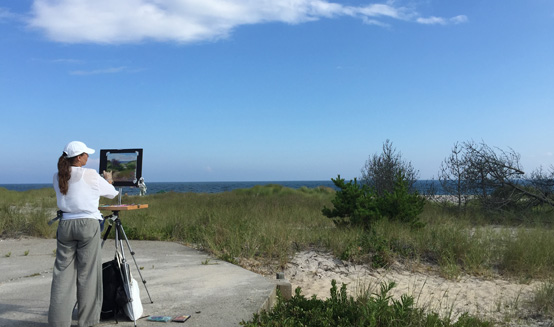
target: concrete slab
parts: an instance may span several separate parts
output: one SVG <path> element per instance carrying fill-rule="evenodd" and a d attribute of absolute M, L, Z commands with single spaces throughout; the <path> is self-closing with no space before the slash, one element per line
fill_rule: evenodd
<path fill-rule="evenodd" d="M 197 250 L 173 242 L 137 241 L 131 240 L 130 244 L 141 273 L 146 282 L 146 287 L 140 282 L 140 277 L 126 245 L 124 249 L 134 277 L 138 282 L 145 315 L 158 315 L 175 316 L 183 314 L 193 315 L 184 326 L 238 326 L 242 320 L 250 320 L 253 314 L 264 308 L 268 308 L 274 299 L 276 280 L 271 280 L 229 263 L 217 260 Z M 21 327 L 37 327 L 47 326 L 47 316 L 56 242 L 52 239 L 42 239 L 26 238 L 17 240 L 9 239 L 0 241 L 0 326 Z M 115 249 L 113 240 L 108 240 L 104 245 L 102 254 L 104 262 L 113 259 Z M 137 321 L 137 326 L 160 326 L 160 322 L 150 322 L 143 318 Z M 121 316 L 118 326 L 134 326 L 133 322 Z M 99 326 L 108 326 L 115 325 L 115 321 L 102 321 Z M 147 288 L 154 303 L 150 303 L 146 289 Z M 73 327 L 78 324 L 74 320 Z"/>

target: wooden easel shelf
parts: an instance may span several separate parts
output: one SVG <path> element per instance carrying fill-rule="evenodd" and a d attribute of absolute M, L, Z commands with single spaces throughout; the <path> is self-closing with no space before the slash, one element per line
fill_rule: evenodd
<path fill-rule="evenodd" d="M 119 205 L 100 205 L 98 210 L 115 211 L 123 211 L 132 210 L 143 209 L 148 208 L 148 204 L 123 204 Z"/>

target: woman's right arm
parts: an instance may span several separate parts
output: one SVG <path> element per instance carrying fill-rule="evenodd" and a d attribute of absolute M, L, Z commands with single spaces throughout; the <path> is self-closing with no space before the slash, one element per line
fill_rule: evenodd
<path fill-rule="evenodd" d="M 112 199 L 119 194 L 119 193 L 112 184 L 111 184 L 106 180 L 103 178 L 98 174 L 100 196 Z"/>

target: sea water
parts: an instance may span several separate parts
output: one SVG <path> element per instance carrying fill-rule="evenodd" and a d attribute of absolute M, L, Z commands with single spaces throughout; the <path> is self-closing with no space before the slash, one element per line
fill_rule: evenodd
<path fill-rule="evenodd" d="M 146 182 L 147 190 L 147 194 L 152 194 L 170 192 L 216 193 L 230 191 L 236 189 L 246 189 L 251 188 L 257 185 L 263 185 L 276 184 L 295 189 L 303 187 L 314 188 L 321 186 L 337 189 L 331 180 L 323 180 L 319 181 L 243 181 L 211 182 Z M 434 180 L 418 180 L 415 184 L 416 189 L 423 194 L 427 194 L 430 188 L 434 188 L 434 194 L 438 195 L 443 194 L 439 182 Z M 22 191 L 45 188 L 52 188 L 52 184 L 46 184 L 41 183 L 37 184 L 0 184 L 0 187 L 5 188 L 9 190 Z M 139 189 L 135 187 L 122 187 L 123 194 L 134 195 L 139 195 Z"/>

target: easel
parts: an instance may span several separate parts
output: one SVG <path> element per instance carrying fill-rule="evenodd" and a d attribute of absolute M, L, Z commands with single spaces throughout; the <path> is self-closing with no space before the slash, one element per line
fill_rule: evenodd
<path fill-rule="evenodd" d="M 105 221 L 108 220 L 111 222 L 103 237 L 102 248 L 113 226 L 115 225 L 115 247 L 116 253 L 120 252 L 122 261 L 121 263 L 124 267 L 128 267 L 123 246 L 123 240 L 124 240 L 135 264 L 138 273 L 150 300 L 153 303 L 152 299 L 146 286 L 146 282 L 143 277 L 135 258 L 135 253 L 131 247 L 128 239 L 122 226 L 121 221 L 119 218 L 119 212 L 124 211 L 142 209 L 148 208 L 148 204 L 128 205 L 121 205 L 121 196 L 122 190 L 120 187 L 119 194 L 119 205 L 104 205 L 99 207 L 99 210 L 109 210 L 113 212 L 110 216 L 104 217 Z M 130 284 L 130 273 L 127 272 L 126 276 L 122 276 L 124 283 L 127 283 L 127 287 L 125 291 L 128 298 L 131 300 L 129 282 Z M 136 327 L 136 319 L 141 317 L 135 317 L 134 323 Z"/>

